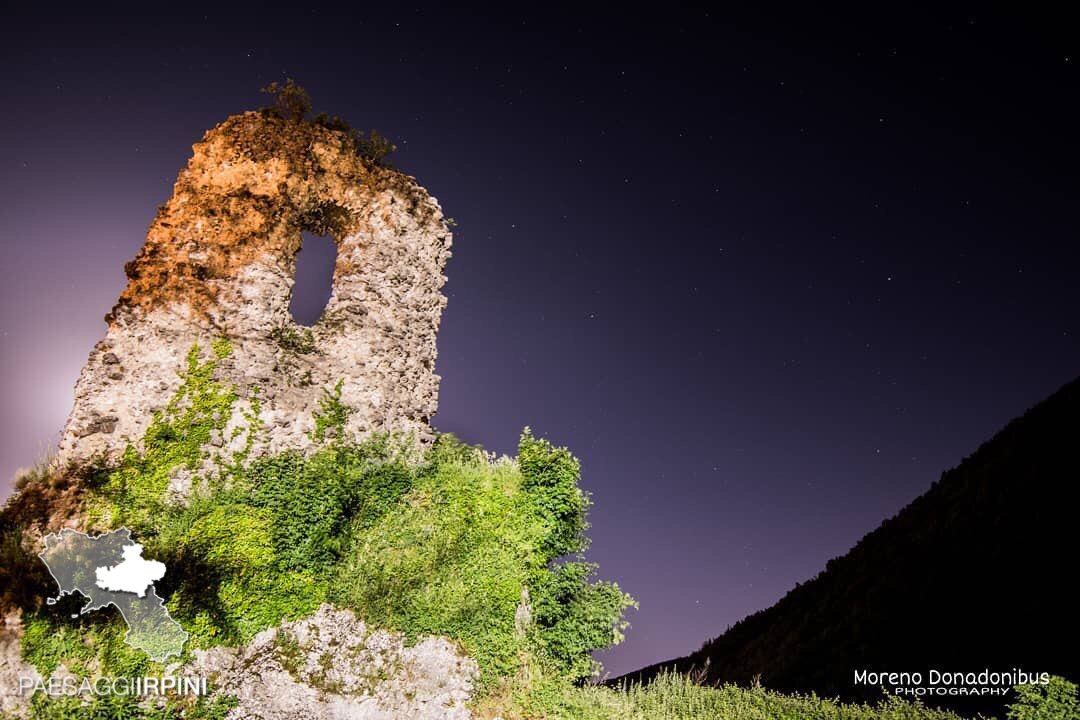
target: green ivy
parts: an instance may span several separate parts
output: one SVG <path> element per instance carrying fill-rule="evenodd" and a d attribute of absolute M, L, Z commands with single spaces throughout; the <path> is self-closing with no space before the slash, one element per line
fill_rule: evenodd
<path fill-rule="evenodd" d="M 336 384 L 332 390 L 323 389 L 323 396 L 319 399 L 318 408 L 313 413 L 315 427 L 310 437 L 317 442 L 323 442 L 329 433 L 335 435 L 340 439 L 352 409 L 340 401 L 345 378 L 341 378 Z"/>
<path fill-rule="evenodd" d="M 213 357 L 202 362 L 198 345 L 193 345 L 187 356 L 180 387 L 164 409 L 155 414 L 139 445 L 128 445 L 115 471 L 111 472 L 90 503 L 91 519 L 107 526 L 126 525 L 143 537 L 157 533 L 156 520 L 166 509 L 166 492 L 171 474 L 178 469 L 196 471 L 210 454 L 207 448 L 214 432 L 223 434 L 238 394 L 213 378 L 217 362 L 229 355 L 232 346 L 223 338 L 212 344 Z M 233 457 L 233 465 L 242 464 L 244 457 Z"/>

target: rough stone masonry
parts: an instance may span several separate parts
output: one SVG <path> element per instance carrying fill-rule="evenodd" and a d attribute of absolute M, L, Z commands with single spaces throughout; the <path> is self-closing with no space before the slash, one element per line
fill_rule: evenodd
<path fill-rule="evenodd" d="M 84 460 L 102 454 L 113 460 L 138 438 L 180 385 L 179 373 L 194 342 L 208 351 L 215 338 L 228 337 L 234 350 L 215 370 L 219 379 L 241 389 L 259 388 L 261 430 L 257 453 L 307 448 L 321 391 L 341 383 L 341 401 L 352 409 L 346 430 L 361 434 L 374 430 L 401 430 L 428 437 L 428 421 L 437 408 L 436 336 L 445 299 L 440 290 L 452 239 L 439 205 L 414 179 L 359 156 L 345 133 L 304 122 L 272 118 L 252 112 L 234 116 L 207 132 L 175 183 L 173 196 L 159 210 L 137 257 L 125 266 L 129 283 L 107 318 L 108 332 L 94 348 L 76 384 L 74 405 L 61 437 L 58 461 Z M 294 324 L 289 311 L 296 259 L 304 231 L 333 236 L 338 248 L 331 295 L 322 317 L 310 329 Z M 220 444 L 228 445 L 231 433 L 252 405 L 241 398 Z"/>

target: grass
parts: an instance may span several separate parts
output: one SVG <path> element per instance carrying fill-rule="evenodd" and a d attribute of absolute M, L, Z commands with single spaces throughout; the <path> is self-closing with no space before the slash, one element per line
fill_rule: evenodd
<path fill-rule="evenodd" d="M 132 696 L 112 695 L 96 696 L 94 700 L 88 703 L 77 697 L 63 697 L 49 698 L 35 694 L 30 703 L 30 716 L 35 720 L 224 720 L 230 710 L 240 704 L 237 697 L 225 694 L 195 698 L 168 698 L 160 706 L 154 701 L 137 702 Z M 0 720 L 15 720 L 15 716 L 8 716 L 0 710 Z"/>
<path fill-rule="evenodd" d="M 664 674 L 648 685 L 633 684 L 623 689 L 592 687 L 576 689 L 568 694 L 564 714 L 555 716 L 588 720 L 917 720 L 962 720 L 957 714 L 892 697 L 876 705 L 845 704 L 811 695 L 786 695 L 759 688 L 745 688 L 729 685 L 714 688 L 700 685 L 685 675 Z"/>

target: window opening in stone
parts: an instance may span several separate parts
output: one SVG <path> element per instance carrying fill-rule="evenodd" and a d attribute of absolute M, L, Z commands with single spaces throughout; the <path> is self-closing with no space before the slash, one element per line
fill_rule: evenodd
<path fill-rule="evenodd" d="M 302 246 L 296 257 L 296 269 L 292 294 L 289 307 L 293 319 L 298 325 L 313 326 L 321 316 L 331 295 L 333 276 L 337 253 L 337 247 L 332 237 L 302 232 Z"/>

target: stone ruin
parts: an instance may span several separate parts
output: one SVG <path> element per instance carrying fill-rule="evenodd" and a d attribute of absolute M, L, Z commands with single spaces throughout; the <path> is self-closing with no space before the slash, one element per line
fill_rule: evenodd
<path fill-rule="evenodd" d="M 429 420 L 437 409 L 436 336 L 446 299 L 441 293 L 452 237 L 439 205 L 414 179 L 362 156 L 347 133 L 313 124 L 248 113 L 231 117 L 206 134 L 177 178 L 172 197 L 160 209 L 136 258 L 125 266 L 128 284 L 106 319 L 106 335 L 94 348 L 76 383 L 74 404 L 61 436 L 57 464 L 114 461 L 132 444 L 137 445 L 154 418 L 177 394 L 192 346 L 199 346 L 202 360 L 215 359 L 214 379 L 238 392 L 224 432 L 208 440 L 222 454 L 236 449 L 264 455 L 314 446 L 315 413 L 326 393 L 340 387 L 339 401 L 351 409 L 344 431 L 360 436 L 376 431 L 409 432 L 423 441 L 432 437 Z M 400 634 L 368 628 L 349 611 L 322 606 L 314 616 L 265 630 L 246 646 L 193 651 L 193 668 L 239 700 L 229 717 L 390 719 L 465 720 L 478 665 L 449 640 L 427 636 L 413 643 Z M 320 318 L 310 329 L 294 323 L 289 308 L 303 232 L 333 236 L 337 249 L 331 296 Z M 21 655 L 21 611 L 11 608 L 0 613 L 0 713 L 29 714 L 29 698 L 8 692 L 19 677 L 39 677 Z M 170 492 L 182 494 L 191 487 L 191 473 L 170 476 Z M 246 448 L 246 429 L 257 406 L 260 423 L 254 447 Z M 84 520 L 57 511 L 55 525 L 81 525 Z M 279 640 L 285 634 L 296 640 L 296 652 L 285 653 Z M 322 661 L 331 651 L 339 655 L 331 669 Z M 231 352 L 216 354 L 222 338 L 227 339 Z"/>
<path fill-rule="evenodd" d="M 74 405 L 63 432 L 57 456 L 60 463 L 100 457 L 113 460 L 138 438 L 178 389 L 187 353 L 196 342 L 208 354 L 215 339 L 228 338 L 233 352 L 217 364 L 215 378 L 241 390 L 259 387 L 261 429 L 257 453 L 309 448 L 314 415 L 324 391 L 341 383 L 340 401 L 351 408 L 346 430 L 360 435 L 378 430 L 412 432 L 422 439 L 430 437 L 429 420 L 437 409 L 436 338 L 444 303 L 442 271 L 450 255 L 451 235 L 439 205 L 414 179 L 360 156 L 345 133 L 307 123 L 271 118 L 251 112 L 233 117 L 206 133 L 175 183 L 173 195 L 159 210 L 137 257 L 125 266 L 129 283 L 109 315 L 106 336 L 95 346 L 76 384 Z M 322 316 L 311 329 L 295 324 L 289 310 L 297 254 L 305 231 L 332 236 L 338 249 L 331 294 Z M 229 443 L 229 428 L 239 426 L 252 404 L 242 397 L 219 445 Z"/>

